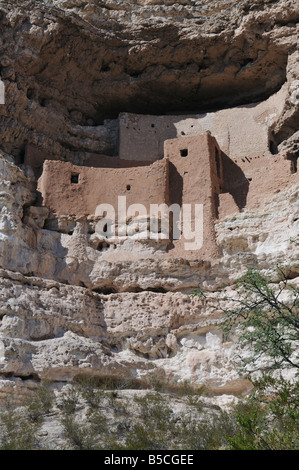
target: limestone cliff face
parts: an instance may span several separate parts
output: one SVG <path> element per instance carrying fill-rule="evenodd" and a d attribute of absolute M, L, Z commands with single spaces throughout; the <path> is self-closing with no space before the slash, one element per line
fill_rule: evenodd
<path fill-rule="evenodd" d="M 6 104 L 0 106 L 0 335 L 5 351 L 5 360 L 0 365 L 4 388 L 18 378 L 48 378 L 58 381 L 68 381 L 83 371 L 95 375 L 110 373 L 142 375 L 153 370 L 161 370 L 177 380 L 185 379 L 218 387 L 226 386 L 226 393 L 248 389 L 242 382 L 236 368 L 237 346 L 223 338 L 219 326 L 222 317 L 199 299 L 191 299 L 188 294 L 199 286 L 209 291 L 212 298 L 225 286 L 232 295 L 232 282 L 250 266 L 266 270 L 275 263 L 292 264 L 298 259 L 298 124 L 299 120 L 298 1 L 286 0 L 223 1 L 219 2 L 185 0 L 177 2 L 111 0 L 104 2 L 84 0 L 7 1 L 0 0 L 1 39 L 0 74 L 6 90 Z M 127 240 L 115 250 L 100 253 L 96 250 L 92 236 L 94 220 L 79 220 L 69 217 L 54 217 L 39 202 L 33 170 L 23 163 L 26 144 L 32 144 L 60 159 L 81 165 L 86 152 L 116 156 L 119 143 L 119 113 L 125 112 L 152 115 L 200 115 L 202 129 L 209 130 L 212 125 L 227 151 L 233 146 L 237 154 L 243 143 L 216 124 L 225 115 L 233 122 L 234 110 L 220 110 L 238 106 L 236 126 L 244 129 L 248 124 L 241 108 L 254 108 L 259 101 L 265 102 L 252 117 L 257 126 L 261 125 L 269 137 L 269 148 L 254 145 L 268 164 L 259 166 L 245 205 L 233 211 L 225 195 L 215 228 L 220 256 L 210 260 L 167 256 L 163 247 Z M 243 171 L 248 181 L 252 179 L 249 168 L 244 160 Z M 266 188 L 265 198 L 260 198 L 259 188 Z M 272 179 L 268 186 L 265 179 L 270 173 Z M 184 123 L 179 131 L 186 132 Z"/>
<path fill-rule="evenodd" d="M 5 83 L 7 104 L 1 111 L 1 138 L 3 149 L 18 156 L 27 140 L 65 157 L 72 150 L 81 151 L 113 152 L 114 143 L 113 120 L 104 124 L 104 120 L 116 118 L 121 111 L 156 114 L 184 112 L 196 112 L 260 101 L 275 92 L 287 81 L 288 93 L 284 108 L 273 127 L 279 143 L 288 138 L 297 130 L 298 108 L 298 54 L 297 47 L 298 25 L 298 4 L 296 0 L 219 2 L 199 1 L 168 2 L 118 1 L 101 2 L 89 1 L 28 1 L 13 2 L 1 0 L 1 76 Z"/>

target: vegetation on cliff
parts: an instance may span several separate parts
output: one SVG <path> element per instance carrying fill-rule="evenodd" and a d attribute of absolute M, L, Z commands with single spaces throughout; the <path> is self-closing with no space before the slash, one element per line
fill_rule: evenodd
<path fill-rule="evenodd" d="M 228 411 L 207 403 L 206 398 L 209 394 L 209 388 L 195 387 L 187 383 L 174 384 L 149 376 L 148 381 L 139 381 L 135 379 L 107 378 L 79 378 L 56 398 L 50 384 L 41 384 L 31 396 L 18 406 L 9 400 L 0 415 L 1 449 L 37 449 L 58 448 L 80 450 L 112 449 L 121 450 L 288 450 L 299 449 L 299 384 L 296 373 L 293 380 L 287 380 L 273 371 L 284 366 L 296 370 L 299 366 L 296 348 L 299 338 L 298 308 L 299 289 L 286 278 L 285 270 L 280 269 L 281 278 L 275 288 L 260 274 L 250 271 L 238 281 L 239 297 L 233 301 L 236 307 L 225 310 L 226 316 L 225 328 L 228 333 L 237 327 L 239 339 L 246 348 L 249 344 L 254 356 L 249 356 L 243 367 L 262 368 L 260 361 L 264 355 L 268 359 L 263 362 L 266 372 L 257 379 L 251 379 L 254 389 L 248 398 L 241 397 Z M 47 442 L 47 424 L 54 416 L 61 435 L 57 442 Z"/>

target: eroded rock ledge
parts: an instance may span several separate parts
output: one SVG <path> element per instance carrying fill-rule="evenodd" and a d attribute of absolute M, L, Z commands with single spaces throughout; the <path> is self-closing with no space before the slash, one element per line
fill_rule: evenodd
<path fill-rule="evenodd" d="M 232 352 L 234 348 L 232 343 L 224 343 L 223 335 L 218 326 L 221 322 L 221 316 L 209 308 L 209 302 L 182 293 L 172 293 L 162 294 L 150 292 L 100 295 L 79 287 L 66 286 L 57 282 L 53 282 L 27 278 L 13 273 L 1 271 L 1 303 L 0 310 L 1 324 L 0 329 L 6 352 L 5 363 L 1 369 L 1 375 L 26 378 L 46 378 L 58 381 L 68 381 L 80 374 L 97 375 L 112 373 L 123 375 L 130 372 L 134 375 L 141 377 L 145 374 L 160 369 L 180 380 L 186 379 L 201 383 L 207 381 L 212 385 L 222 385 L 237 378 L 233 365 Z M 220 364 L 223 359 L 222 370 L 215 369 L 214 359 Z M 181 368 L 181 360 L 187 361 L 187 367 Z"/>

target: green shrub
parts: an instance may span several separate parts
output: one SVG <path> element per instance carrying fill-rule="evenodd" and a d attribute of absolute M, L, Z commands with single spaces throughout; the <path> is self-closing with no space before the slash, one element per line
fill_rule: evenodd
<path fill-rule="evenodd" d="M 41 447 L 37 434 L 40 427 L 40 419 L 38 424 L 29 421 L 23 408 L 18 408 L 10 403 L 7 403 L 4 410 L 0 412 L 0 450 L 29 450 L 40 449 Z"/>

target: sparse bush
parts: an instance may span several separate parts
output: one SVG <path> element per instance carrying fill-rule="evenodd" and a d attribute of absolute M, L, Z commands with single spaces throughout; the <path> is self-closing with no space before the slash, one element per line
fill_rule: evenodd
<path fill-rule="evenodd" d="M 229 411 L 225 412 L 218 409 L 204 407 L 202 403 L 198 406 L 196 400 L 201 398 L 194 395 L 190 404 L 190 395 L 180 397 L 154 392 L 150 392 L 144 396 L 135 396 L 133 400 L 120 396 L 112 400 L 121 402 L 113 407 L 109 406 L 111 391 L 104 391 L 99 407 L 95 405 L 87 409 L 81 406 L 84 390 L 69 390 L 64 397 L 66 406 L 61 408 L 61 423 L 63 427 L 63 435 L 66 441 L 66 448 L 76 450 L 120 449 L 125 450 L 281 450 L 299 450 L 299 386 L 298 382 L 292 383 L 265 375 L 261 380 L 254 382 L 255 392 L 248 398 L 243 399 Z M 9 402 L 0 414 L 0 448 L 9 450 L 20 449 L 34 449 L 43 448 L 37 436 L 44 419 L 28 419 L 29 413 L 27 406 L 17 407 Z M 186 408 L 184 412 L 175 413 L 170 405 L 170 397 L 182 406 L 185 402 Z M 50 401 L 45 409 L 49 410 Z"/>
<path fill-rule="evenodd" d="M 80 377 L 77 381 L 79 393 L 92 409 L 96 409 L 101 406 L 104 402 L 105 394 L 102 388 L 99 388 L 99 381 L 91 377 Z"/>
<path fill-rule="evenodd" d="M 76 410 L 77 406 L 79 403 L 79 390 L 75 387 L 71 387 L 65 392 L 64 392 L 60 405 L 60 410 L 61 408 L 63 414 L 67 416 L 73 414 Z"/>
<path fill-rule="evenodd" d="M 91 426 L 87 424 L 81 422 L 77 422 L 76 418 L 72 415 L 67 415 L 62 418 L 62 423 L 64 430 L 64 436 L 67 440 L 72 450 L 96 450 L 98 446 L 97 435 Z"/>
<path fill-rule="evenodd" d="M 205 392 L 205 387 L 195 386 L 188 382 L 177 383 L 164 376 L 157 371 L 140 380 L 130 377 L 111 376 L 95 378 L 80 377 L 62 393 L 62 399 L 58 405 L 60 421 L 66 443 L 64 447 L 74 450 L 122 449 L 130 450 L 299 450 L 299 380 L 291 382 L 267 374 L 258 381 L 252 381 L 255 390 L 248 398 L 240 399 L 237 405 L 227 411 L 205 406 L 202 396 Z M 272 361 L 267 368 L 271 370 L 284 365 L 299 369 L 297 350 L 299 338 L 298 304 L 299 290 L 285 277 L 285 271 L 279 270 L 281 274 L 275 286 L 258 273 L 250 271 L 238 281 L 239 298 L 233 299 L 221 299 L 221 308 L 228 318 L 225 324 L 226 332 L 239 331 L 241 344 L 251 347 L 256 359 L 261 355 L 268 355 Z M 45 417 L 52 410 L 54 395 L 47 383 L 43 383 L 18 407 L 9 400 L 0 414 L 0 449 L 15 450 L 43 448 L 38 436 Z M 146 395 L 135 395 L 133 399 L 122 390 L 129 389 L 149 389 Z M 225 300 L 236 308 L 225 309 Z M 179 405 L 175 408 L 170 404 Z"/>
<path fill-rule="evenodd" d="M 43 420 L 44 416 L 49 413 L 53 405 L 54 399 L 54 394 L 50 387 L 49 382 L 44 382 L 37 387 L 34 394 L 25 400 L 24 401 L 25 410 L 26 414 L 31 421 L 37 423 Z"/>
<path fill-rule="evenodd" d="M 139 406 L 139 413 L 141 418 L 150 426 L 155 426 L 161 429 L 165 428 L 166 430 L 172 420 L 172 411 L 166 401 L 164 396 L 158 393 L 153 394 L 148 394 L 144 397 L 135 396 L 134 400 Z"/>
<path fill-rule="evenodd" d="M 148 427 L 141 424 L 136 424 L 131 431 L 127 434 L 125 445 L 119 448 L 126 450 L 165 450 L 169 449 L 169 445 L 168 436 L 163 433 L 158 427 L 149 429 Z"/>
<path fill-rule="evenodd" d="M 4 409 L 0 413 L 0 450 L 29 450 L 40 449 L 41 446 L 37 436 L 37 433 L 39 429 L 39 423 L 34 423 L 29 420 L 24 412 L 24 409 L 20 407 L 16 407 L 16 405 L 9 402 L 7 402 Z"/>
<path fill-rule="evenodd" d="M 256 389 L 255 393 L 244 402 L 237 405 L 234 411 L 234 418 L 237 425 L 235 434 L 228 439 L 229 448 L 235 450 L 299 450 L 299 385 L 297 380 L 294 384 L 283 379 L 275 379 L 269 376 L 265 376 L 262 380 L 255 382 Z"/>

